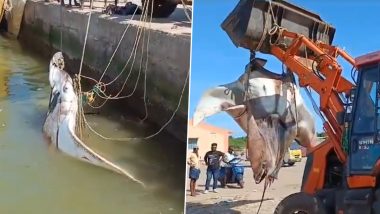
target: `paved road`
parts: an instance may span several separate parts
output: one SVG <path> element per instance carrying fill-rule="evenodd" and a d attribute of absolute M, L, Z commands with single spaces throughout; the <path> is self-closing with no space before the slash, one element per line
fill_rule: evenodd
<path fill-rule="evenodd" d="M 211 192 L 207 194 L 203 194 L 204 185 L 206 176 L 206 169 L 203 165 L 201 175 L 197 185 L 198 195 L 195 197 L 190 196 L 188 182 L 187 182 L 186 201 L 187 199 L 186 210 L 188 214 L 200 214 L 215 213 L 220 214 L 225 213 L 240 214 L 256 213 L 262 196 L 263 187 L 263 183 L 258 185 L 254 183 L 252 170 L 249 167 L 245 168 L 245 185 L 244 189 L 239 189 L 235 184 L 226 189 L 220 188 L 218 193 Z M 301 162 L 297 162 L 293 167 L 284 167 L 280 170 L 279 177 L 266 192 L 260 213 L 263 214 L 267 214 L 272 213 L 279 202 L 288 195 L 299 191 L 303 174 L 306 157 Z"/>

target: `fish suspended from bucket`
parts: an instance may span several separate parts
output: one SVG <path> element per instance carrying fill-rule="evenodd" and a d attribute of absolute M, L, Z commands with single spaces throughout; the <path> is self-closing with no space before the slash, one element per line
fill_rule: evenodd
<path fill-rule="evenodd" d="M 196 108 L 194 115 L 194 126 L 207 117 L 223 111 L 227 112 L 248 135 L 248 154 L 256 183 L 260 183 L 265 178 L 269 178 L 272 182 L 276 177 L 281 167 L 284 156 L 291 143 L 296 140 L 303 146 L 309 148 L 316 140 L 314 119 L 306 107 L 297 87 L 294 83 L 292 77 L 288 75 L 278 75 L 267 70 L 263 67 L 266 61 L 261 59 L 256 59 L 248 65 L 244 74 L 239 77 L 239 79 L 231 83 L 218 86 L 207 90 L 202 96 Z"/>

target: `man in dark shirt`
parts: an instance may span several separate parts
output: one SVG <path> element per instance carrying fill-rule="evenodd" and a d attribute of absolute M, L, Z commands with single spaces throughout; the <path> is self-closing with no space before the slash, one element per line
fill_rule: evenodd
<path fill-rule="evenodd" d="M 218 192 L 216 191 L 217 185 L 217 181 L 219 174 L 220 166 L 220 162 L 224 155 L 224 153 L 216 150 L 217 148 L 217 144 L 212 142 L 211 147 L 211 151 L 209 151 L 205 154 L 204 159 L 205 162 L 207 166 L 207 176 L 204 193 L 208 193 L 209 188 L 211 179 L 212 176 L 213 178 L 213 192 Z"/>

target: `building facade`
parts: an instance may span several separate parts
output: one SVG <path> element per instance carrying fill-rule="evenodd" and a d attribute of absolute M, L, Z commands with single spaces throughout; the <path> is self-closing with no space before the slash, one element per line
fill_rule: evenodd
<path fill-rule="evenodd" d="M 217 149 L 223 152 L 227 152 L 229 143 L 229 137 L 231 136 L 232 132 L 229 130 L 218 127 L 202 122 L 196 126 L 193 126 L 193 120 L 190 120 L 188 124 L 188 152 L 192 152 L 194 146 L 199 146 L 199 154 L 201 159 L 203 160 L 205 153 L 211 149 L 211 143 L 217 143 Z"/>

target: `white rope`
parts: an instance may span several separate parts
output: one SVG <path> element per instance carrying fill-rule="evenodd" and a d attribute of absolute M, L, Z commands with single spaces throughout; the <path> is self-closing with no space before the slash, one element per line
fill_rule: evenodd
<path fill-rule="evenodd" d="M 189 72 L 188 72 L 184 83 L 178 103 L 176 108 L 173 112 L 171 116 L 158 131 L 148 136 L 144 137 L 122 138 L 114 138 L 106 137 L 95 130 L 88 122 L 84 114 L 83 107 L 82 103 L 80 105 L 81 119 L 83 119 L 84 124 L 94 133 L 101 138 L 106 140 L 119 141 L 123 141 L 141 139 L 148 139 L 152 138 L 162 132 L 171 122 L 178 111 L 184 94 L 189 76 Z M 131 68 L 129 73 L 124 83 L 122 88 L 117 95 L 113 97 L 109 97 L 103 96 L 96 91 L 94 92 L 99 96 L 106 99 L 104 103 L 100 106 L 92 106 L 89 102 L 89 106 L 95 108 L 99 108 L 104 105 L 107 100 L 112 99 L 119 99 L 131 96 L 129 95 L 122 97 L 117 97 L 123 89 L 132 71 L 133 66 L 136 56 L 137 48 L 143 32 L 141 31 L 145 30 L 145 23 L 147 16 L 146 9 L 145 12 L 139 20 L 144 19 L 144 26 L 138 28 L 138 32 L 132 52 L 123 69 L 117 77 L 113 80 L 104 85 L 108 85 L 114 82 L 118 78 L 119 78 L 124 71 L 130 60 L 133 54 L 133 59 Z M 91 12 L 88 22 L 86 32 L 85 42 L 82 54 L 81 63 L 80 69 L 78 77 L 82 76 L 81 73 L 82 66 L 84 54 L 88 33 L 89 23 L 90 24 Z M 145 120 L 147 116 L 146 99 L 146 73 L 148 61 L 146 61 L 145 69 L 144 74 L 145 72 L 144 95 L 144 101 L 146 112 L 146 117 L 142 120 Z M 150 30 L 148 35 L 147 50 L 147 58 L 148 60 Z M 79 88 L 80 104 L 81 102 L 81 94 L 80 81 L 79 83 Z M 83 76 L 84 77 L 96 81 L 95 79 L 89 77 Z M 139 72 L 141 71 L 142 59 L 140 62 L 140 68 Z M 152 13 L 151 15 L 149 24 L 151 24 L 152 18 Z M 148 0 L 144 8 L 146 8 L 149 1 Z M 113 58 L 116 51 L 115 50 L 111 58 Z M 132 93 L 133 94 L 136 88 L 136 84 Z M 100 93 L 104 93 L 104 92 L 100 90 Z M 118 46 L 121 43 L 120 40 Z M 144 45 L 142 49 L 144 51 Z M 107 64 L 107 69 L 109 66 Z M 100 83 L 99 81 L 96 82 Z M 152 7 L 153 10 L 153 4 Z"/>
<path fill-rule="evenodd" d="M 101 91 L 101 95 L 99 92 L 95 91 L 96 94 L 101 98 L 106 100 L 105 102 L 103 102 L 101 106 L 102 106 L 109 100 L 114 100 L 128 98 L 132 96 L 135 92 L 137 88 L 139 78 L 141 73 L 144 45 L 144 43 L 141 52 L 142 51 L 138 77 L 135 83 L 135 85 L 132 91 L 132 92 L 127 95 L 123 96 L 119 96 L 123 91 L 132 73 L 133 67 L 134 69 L 134 64 L 136 57 L 137 49 L 140 43 L 141 35 L 144 33 L 145 34 L 146 27 L 145 26 L 146 21 L 148 12 L 147 11 L 147 7 L 149 3 L 149 1 L 145 3 L 144 12 L 142 20 L 144 22 L 143 26 L 138 28 L 138 31 L 136 39 L 132 50 L 132 54 L 131 54 L 123 68 L 122 72 L 121 72 L 111 81 L 103 85 L 107 86 L 111 84 L 117 80 L 125 70 L 133 56 L 132 64 L 130 68 L 129 72 L 123 84 L 121 89 L 117 92 L 115 96 L 106 96 L 105 91 Z M 148 50 L 149 45 L 150 31 L 149 32 L 147 46 L 147 57 L 145 70 L 145 72 L 147 67 L 148 61 L 148 56 L 149 48 Z M 146 96 L 145 90 L 146 92 L 146 87 L 144 87 L 144 100 Z M 146 39 L 144 35 L 143 37 L 143 44 Z M 149 24 L 152 20 L 152 15 L 151 15 Z M 146 71 L 145 73 L 145 81 L 146 79 Z M 152 5 L 152 11 L 153 9 L 153 3 Z"/>
<path fill-rule="evenodd" d="M 98 84 L 103 84 L 103 86 L 106 86 L 111 84 L 118 79 L 125 70 L 130 61 L 133 55 L 133 59 L 130 71 L 127 76 L 125 82 L 124 80 L 123 88 L 119 91 L 115 97 L 116 97 L 120 94 L 129 78 L 132 72 L 132 68 L 133 68 L 136 56 L 137 49 L 139 42 L 141 38 L 141 32 L 143 28 L 140 26 L 138 29 L 137 34 L 132 51 L 131 50 L 132 54 L 129 57 L 122 70 L 113 80 L 107 83 L 106 84 L 99 81 L 96 82 L 98 83 L 94 86 L 97 87 Z M 100 91 L 102 92 L 104 96 L 100 95 L 96 90 L 95 92 L 97 95 L 106 100 L 99 106 L 96 107 L 89 105 L 94 108 L 99 108 L 103 106 L 111 97 L 112 96 L 107 96 L 105 93 L 105 88 L 104 91 Z M 147 15 L 146 11 L 140 18 L 140 22 L 141 21 L 143 20 L 145 23 L 144 17 L 146 17 L 146 13 Z M 147 4 L 148 3 L 144 4 L 147 5 Z M 137 87 L 137 86 L 138 85 L 134 86 Z M 140 68 L 140 70 L 139 73 L 141 70 Z"/>
<path fill-rule="evenodd" d="M 149 49 L 150 39 L 151 27 L 152 17 L 154 6 L 153 8 L 154 2 L 154 0 L 152 0 L 152 4 L 151 9 L 152 12 L 150 17 L 149 26 L 147 43 L 146 56 L 146 60 L 144 72 L 144 93 L 143 97 L 144 103 L 145 115 L 143 119 L 140 121 L 145 121 L 148 117 L 148 112 L 146 98 L 147 97 L 146 95 L 147 87 L 146 89 L 147 83 L 147 71 L 149 55 Z"/>
<path fill-rule="evenodd" d="M 146 12 L 143 15 L 142 20 L 144 23 L 144 25 L 139 27 L 138 30 L 135 42 L 133 48 L 132 53 L 123 68 L 123 69 L 115 79 L 108 83 L 104 84 L 104 86 L 106 86 L 112 83 L 118 79 L 125 70 L 129 62 L 133 55 L 132 66 L 131 64 L 130 68 L 129 72 L 123 84 L 121 89 L 119 90 L 115 96 L 107 96 L 104 91 L 100 90 L 101 94 L 98 93 L 100 92 L 95 91 L 95 93 L 101 98 L 106 100 L 99 106 L 95 108 L 98 108 L 104 105 L 108 100 L 113 99 L 122 99 L 131 97 L 134 93 L 136 91 L 141 72 L 143 55 L 145 37 L 143 37 L 143 46 L 141 51 L 142 51 L 139 71 L 137 81 L 136 79 L 135 85 L 131 93 L 125 96 L 119 97 L 120 93 L 121 94 L 125 87 L 132 73 L 132 72 L 136 58 L 137 53 L 137 49 L 140 43 L 140 40 L 142 35 L 145 31 L 145 24 L 147 16 L 147 10 L 143 10 Z M 102 82 L 98 82 L 99 85 Z M 148 3 L 145 4 L 148 5 Z"/>
<path fill-rule="evenodd" d="M 103 107 L 109 99 L 119 99 L 131 97 L 134 93 L 136 91 L 138 83 L 140 78 L 142 65 L 143 59 L 143 55 L 145 40 L 145 24 L 147 13 L 145 13 L 143 18 L 144 24 L 142 28 L 139 28 L 139 32 L 137 36 L 139 37 L 133 49 L 134 54 L 133 63 L 126 79 L 124 82 L 123 86 L 119 92 L 114 97 L 106 96 L 105 91 L 99 90 L 99 92 L 95 91 L 96 94 L 100 97 L 104 99 L 104 101 L 101 105 L 95 106 L 94 106 L 89 103 L 87 104 L 91 107 L 97 109 Z M 137 48 L 138 44 L 139 45 L 141 37 L 142 33 L 143 34 L 142 38 L 143 37 L 141 53 L 141 57 L 138 75 L 135 85 L 131 93 L 127 95 L 122 97 L 118 97 L 118 96 L 123 90 L 132 72 L 133 67 L 136 56 Z M 98 82 L 99 85 L 102 82 Z M 128 63 L 124 66 L 126 67 Z M 105 86 L 108 84 L 104 84 Z M 144 93 L 145 95 L 145 91 L 144 89 Z M 149 42 L 148 45 L 149 47 Z M 101 94 L 98 93 L 100 92 Z"/>
<path fill-rule="evenodd" d="M 131 59 L 133 55 L 136 56 L 134 55 L 136 54 L 132 54 L 136 52 L 135 50 L 137 47 L 139 40 L 141 37 L 141 32 L 142 28 L 143 27 L 139 26 L 137 32 L 136 37 L 131 53 L 132 53 L 127 60 L 127 61 L 124 66 L 122 70 L 114 79 L 107 83 L 105 84 L 108 85 L 109 85 L 116 81 L 124 72 Z M 149 1 L 148 1 L 143 5 L 143 9 L 144 13 L 140 16 L 140 22 L 143 21 L 144 18 L 147 13 L 146 9 L 145 8 Z M 134 63 L 134 61 L 131 66 L 132 68 Z M 129 78 L 129 75 L 128 76 Z"/>
<path fill-rule="evenodd" d="M 93 129 L 91 125 L 89 125 L 89 124 L 85 117 L 84 116 L 84 121 L 88 128 L 94 133 L 98 136 L 102 138 L 102 139 L 116 141 L 124 141 L 133 140 L 146 139 L 144 140 L 150 139 L 159 134 L 164 130 L 167 126 L 171 122 L 178 111 L 185 91 L 189 76 L 189 72 L 187 72 L 187 74 L 182 90 L 176 109 L 173 112 L 171 116 L 165 124 L 156 132 L 148 136 L 144 137 L 137 137 L 119 138 L 115 138 L 107 137 Z"/>
<path fill-rule="evenodd" d="M 138 9 L 138 7 L 136 7 L 136 8 L 130 19 L 129 23 L 128 24 L 124 30 L 120 40 L 119 41 L 116 48 L 115 49 L 109 61 L 100 78 L 99 81 L 100 82 L 103 78 L 111 63 L 113 59 L 116 54 L 116 53 L 120 46 L 122 41 L 123 41 L 125 35 L 129 28 L 131 24 L 131 19 L 132 21 Z"/>
<path fill-rule="evenodd" d="M 80 66 L 78 74 L 79 80 L 81 75 L 82 69 L 84 56 L 87 42 L 89 27 L 91 19 L 92 9 L 91 7 L 89 14 L 89 16 L 86 28 L 86 32 L 84 40 L 84 44 L 83 46 L 81 59 Z M 64 0 L 60 0 L 62 1 Z"/>
<path fill-rule="evenodd" d="M 181 0 L 182 4 L 184 8 L 184 12 L 188 20 L 188 21 L 192 22 L 191 16 L 188 14 L 188 9 L 191 13 L 193 11 L 187 7 L 187 6 L 184 1 L 185 0 Z"/>

